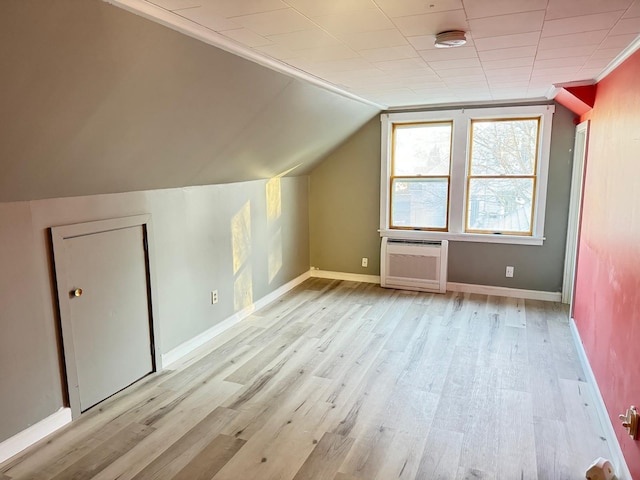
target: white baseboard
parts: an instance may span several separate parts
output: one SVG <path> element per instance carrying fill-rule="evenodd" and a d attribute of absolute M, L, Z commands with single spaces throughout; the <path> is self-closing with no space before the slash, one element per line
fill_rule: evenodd
<path fill-rule="evenodd" d="M 6 440 L 0 443 L 0 464 L 62 427 L 71 422 L 72 417 L 70 408 L 61 408 L 58 411 Z"/>
<path fill-rule="evenodd" d="M 574 319 L 570 318 L 570 327 L 574 342 L 586 377 L 587 382 L 593 389 L 595 405 L 599 419 L 608 443 L 612 457 L 611 460 L 616 472 L 616 478 L 619 480 L 633 480 L 627 465 L 620 445 L 617 438 L 594 374 L 589 362 L 576 325 Z"/>
<path fill-rule="evenodd" d="M 242 310 L 235 313 L 223 321 L 219 323 L 202 333 L 185 342 L 166 353 L 162 354 L 162 364 L 161 369 L 164 369 L 176 362 L 209 341 L 243 320 L 249 316 L 255 311 L 263 307 L 272 302 L 310 277 L 310 272 L 306 272 L 276 289 Z"/>
<path fill-rule="evenodd" d="M 241 316 L 244 310 L 235 314 L 198 335 L 183 343 L 166 353 L 161 355 L 162 363 L 160 370 L 167 368 L 212 339 L 238 323 L 249 315 Z"/>
<path fill-rule="evenodd" d="M 234 314 L 220 323 L 170 351 L 162 355 L 162 364 L 161 368 L 165 368 L 185 356 L 234 325 L 251 315 L 254 311 L 260 309 L 278 298 L 310 277 L 310 272 L 306 272 L 268 294 L 244 309 Z M 71 408 L 61 408 L 60 410 L 12 437 L 0 443 L 0 464 L 72 421 Z"/>
<path fill-rule="evenodd" d="M 561 302 L 561 293 L 503 287 L 472 284 L 449 282 L 447 284 L 447 291 L 510 297 L 555 302 Z M 316 278 L 321 278 L 380 284 L 380 276 L 329 271 L 315 269 L 311 268 L 310 276 Z"/>
<path fill-rule="evenodd" d="M 317 278 L 321 278 L 350 281 L 368 283 L 380 283 L 380 276 L 372 275 L 359 274 L 339 272 L 331 271 L 317 270 L 312 268 L 310 272 L 311 277 Z"/>
<path fill-rule="evenodd" d="M 528 299 L 555 302 L 561 302 L 561 292 L 551 292 L 503 287 L 482 285 L 450 282 L 447 282 L 447 291 L 479 294 Z"/>

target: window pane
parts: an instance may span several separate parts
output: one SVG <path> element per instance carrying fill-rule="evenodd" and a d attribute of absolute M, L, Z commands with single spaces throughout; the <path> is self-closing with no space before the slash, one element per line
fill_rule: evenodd
<path fill-rule="evenodd" d="M 476 230 L 498 232 L 506 232 L 529 233 L 531 226 L 532 200 L 533 196 L 534 182 L 532 178 L 521 179 L 495 178 L 470 178 L 467 226 L 467 231 Z"/>
<path fill-rule="evenodd" d="M 472 121 L 472 140 L 471 175 L 535 175 L 536 151 L 538 135 L 538 119 L 524 119 L 526 120 Z"/>
<path fill-rule="evenodd" d="M 439 179 L 394 179 L 392 187 L 392 225 L 396 227 L 427 228 L 445 229 L 447 224 L 448 179 L 437 178 Z"/>
<path fill-rule="evenodd" d="M 433 124 L 403 125 L 396 126 L 394 132 L 394 149 L 393 162 L 394 176 L 443 175 L 449 175 L 450 165 L 452 123 L 435 123 Z"/>

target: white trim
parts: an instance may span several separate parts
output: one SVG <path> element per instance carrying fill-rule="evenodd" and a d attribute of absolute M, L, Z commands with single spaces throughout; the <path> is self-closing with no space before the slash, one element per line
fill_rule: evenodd
<path fill-rule="evenodd" d="M 581 213 L 582 197 L 584 178 L 584 170 L 587 148 L 589 124 L 588 120 L 577 125 L 575 132 L 570 199 L 566 240 L 565 259 L 562 292 L 562 302 L 566 304 L 571 304 L 573 299 L 578 242 L 579 229 L 581 221 Z"/>
<path fill-rule="evenodd" d="M 409 240 L 429 240 L 440 241 L 445 240 L 484 243 L 516 244 L 527 245 L 534 245 L 538 246 L 543 245 L 545 237 L 527 236 L 507 235 L 493 234 L 495 235 L 468 233 L 434 232 L 428 231 L 417 231 L 388 229 L 386 230 L 379 230 L 381 237 L 395 238 Z"/>
<path fill-rule="evenodd" d="M 579 358 L 585 374 L 587 383 L 591 386 L 594 397 L 595 407 L 612 456 L 611 460 L 616 472 L 616 478 L 619 480 L 633 480 L 627 465 L 620 445 L 617 438 L 594 374 L 589 362 L 574 319 L 570 317 L 570 327 L 572 335 Z"/>
<path fill-rule="evenodd" d="M 73 418 L 78 418 L 81 414 L 80 385 L 79 380 L 72 323 L 71 306 L 69 302 L 68 292 L 75 287 L 69 283 L 69 253 L 65 244 L 70 239 L 81 236 L 106 232 L 132 227 L 142 227 L 142 239 L 146 244 L 144 255 L 144 262 L 147 273 L 146 284 L 148 296 L 146 300 L 151 302 L 150 321 L 151 327 L 150 334 L 153 371 L 159 371 L 161 367 L 161 359 L 159 352 L 160 327 L 155 276 L 155 263 L 154 246 L 152 230 L 152 217 L 150 213 L 80 223 L 68 225 L 54 226 L 50 228 L 50 233 L 53 250 L 53 259 L 55 266 L 55 276 L 63 351 L 68 398 Z"/>
<path fill-rule="evenodd" d="M 552 292 L 532 290 L 520 289 L 506 287 L 472 284 L 449 282 L 447 284 L 447 291 L 458 292 L 518 298 L 555 302 L 561 301 L 561 292 Z"/>
<path fill-rule="evenodd" d="M 328 271 L 320 270 L 312 268 L 310 272 L 312 278 L 320 278 L 340 280 L 359 282 L 368 283 L 380 284 L 380 276 L 374 275 L 359 274 L 342 272 Z"/>
<path fill-rule="evenodd" d="M 414 111 L 398 113 L 381 113 L 381 172 L 380 195 L 380 230 L 381 236 L 412 239 L 456 240 L 478 242 L 542 245 L 544 240 L 544 231 L 551 136 L 553 115 L 556 107 L 551 104 L 475 108 L 461 107 L 449 110 Z M 519 118 L 523 116 L 539 117 L 540 123 L 539 142 L 535 188 L 535 202 L 532 220 L 532 236 L 484 234 L 465 233 L 465 217 L 467 193 L 467 175 L 470 135 L 470 127 L 472 120 L 498 118 Z M 394 125 L 406 123 L 431 121 L 453 121 L 450 179 L 448 231 L 437 234 L 435 232 L 394 229 L 398 234 L 391 234 L 389 225 L 390 211 L 390 181 L 392 154 L 391 139 Z"/>
<path fill-rule="evenodd" d="M 349 99 L 357 101 L 374 107 L 380 110 L 385 110 L 387 106 L 371 101 L 340 88 L 322 79 L 240 44 L 204 26 L 176 14 L 168 10 L 143 0 L 103 0 L 108 3 L 150 20 L 186 35 L 268 68 L 291 77 L 299 79 Z"/>
<path fill-rule="evenodd" d="M 252 304 L 237 312 L 226 319 L 187 341 L 183 343 L 166 353 L 162 354 L 162 361 L 163 369 L 178 361 L 193 351 L 230 328 L 248 317 L 255 311 L 267 305 L 306 280 L 311 276 L 309 270 L 266 295 Z"/>
<path fill-rule="evenodd" d="M 565 88 L 579 87 L 595 85 L 595 80 L 591 79 L 587 79 L 589 80 L 581 80 L 577 81 L 565 82 L 554 84 L 554 88 L 560 89 L 561 88 Z"/>
<path fill-rule="evenodd" d="M 559 302 L 561 298 L 561 293 L 532 290 L 518 289 L 513 288 L 451 282 L 447 282 L 447 291 L 479 294 L 528 299 L 555 302 Z M 311 277 L 316 278 L 321 278 L 359 282 L 380 284 L 380 276 L 359 274 L 340 272 L 319 270 L 312 267 L 311 273 Z"/>
<path fill-rule="evenodd" d="M 577 81 L 567 82 L 552 84 L 549 88 L 546 94 L 546 98 L 550 100 L 554 100 L 556 96 L 557 96 L 561 89 L 576 87 L 588 86 L 595 85 L 596 81 L 593 79 L 586 80 L 581 80 Z"/>
<path fill-rule="evenodd" d="M 183 343 L 166 353 L 162 354 L 162 359 L 163 369 L 167 368 L 209 341 L 235 325 L 249 315 L 242 315 L 244 310 L 236 313 L 230 317 L 199 334 Z"/>
<path fill-rule="evenodd" d="M 525 98 L 508 98 L 488 101 L 484 100 L 473 101 L 460 103 L 461 102 L 453 102 L 425 104 L 409 105 L 389 106 L 385 111 L 389 113 L 400 112 L 408 112 L 418 110 L 443 109 L 459 109 L 463 104 L 465 108 L 476 107 L 502 107 L 516 105 L 524 105 L 535 104 L 552 100 L 544 96 L 539 97 Z"/>
<path fill-rule="evenodd" d="M 162 363 L 163 369 L 176 362 L 213 338 L 249 316 L 255 311 L 267 305 L 309 278 L 312 274 L 308 271 L 299 276 L 266 295 L 254 303 L 206 331 L 187 341 L 162 356 Z M 57 412 L 6 440 L 0 443 L 0 464 L 72 421 L 71 408 L 61 408 Z"/>
<path fill-rule="evenodd" d="M 545 98 L 549 100 L 553 100 L 556 96 L 558 93 L 560 89 L 556 85 L 552 84 L 548 89 L 546 95 L 545 93 Z"/>
<path fill-rule="evenodd" d="M 72 416 L 70 408 L 60 408 L 58 411 L 4 441 L 0 445 L 0 463 L 2 463 L 49 435 L 71 422 Z"/>
<path fill-rule="evenodd" d="M 599 82 L 607 76 L 619 66 L 640 48 L 640 35 L 630 44 L 615 58 L 609 63 L 599 75 L 595 77 L 595 81 Z"/>

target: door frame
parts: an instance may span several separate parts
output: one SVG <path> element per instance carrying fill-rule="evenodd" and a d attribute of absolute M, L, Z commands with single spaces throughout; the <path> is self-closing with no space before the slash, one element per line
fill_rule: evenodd
<path fill-rule="evenodd" d="M 576 126 L 575 133 L 570 199 L 568 219 L 562 294 L 562 303 L 570 304 L 570 316 L 573 317 L 573 299 L 575 288 L 575 270 L 577 265 L 579 233 L 581 218 L 586 157 L 588 148 L 589 119 Z"/>
<path fill-rule="evenodd" d="M 66 375 L 66 387 L 73 420 L 81 415 L 79 385 L 72 330 L 70 305 L 68 301 L 69 293 L 67 282 L 68 271 L 64 241 L 71 238 L 133 227 L 142 227 L 147 281 L 147 297 L 148 305 L 151 349 L 152 373 L 162 370 L 161 353 L 159 347 L 160 332 L 158 319 L 157 292 L 155 277 L 154 250 L 152 230 L 151 214 L 137 215 L 61 226 L 51 227 L 50 232 L 53 250 L 53 265 L 56 284 L 57 300 L 63 351 L 61 352 Z"/>

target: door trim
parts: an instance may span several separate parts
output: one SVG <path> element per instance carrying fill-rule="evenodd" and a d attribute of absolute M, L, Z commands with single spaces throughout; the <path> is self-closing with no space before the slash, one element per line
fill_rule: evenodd
<path fill-rule="evenodd" d="M 57 301 L 63 348 L 62 355 L 65 368 L 68 399 L 73 419 L 79 417 L 81 412 L 77 367 L 75 363 L 75 351 L 71 326 L 71 314 L 68 302 L 66 298 L 69 294 L 66 283 L 67 275 L 64 240 L 81 236 L 140 226 L 143 230 L 144 247 L 147 276 L 147 290 L 149 313 L 152 368 L 153 372 L 162 370 L 162 361 L 158 343 L 160 336 L 157 301 L 157 289 L 155 277 L 154 248 L 152 230 L 151 214 L 137 215 L 61 226 L 51 227 L 50 231 L 54 258 L 53 264 L 56 283 Z"/>
<path fill-rule="evenodd" d="M 570 202 L 568 217 L 567 234 L 565 253 L 565 258 L 562 293 L 562 303 L 570 304 L 570 313 L 571 317 L 573 313 L 573 296 L 575 288 L 575 270 L 577 262 L 578 250 L 579 232 L 581 221 L 582 199 L 584 181 L 585 165 L 588 146 L 589 124 L 589 119 L 576 126 L 574 144 Z"/>

